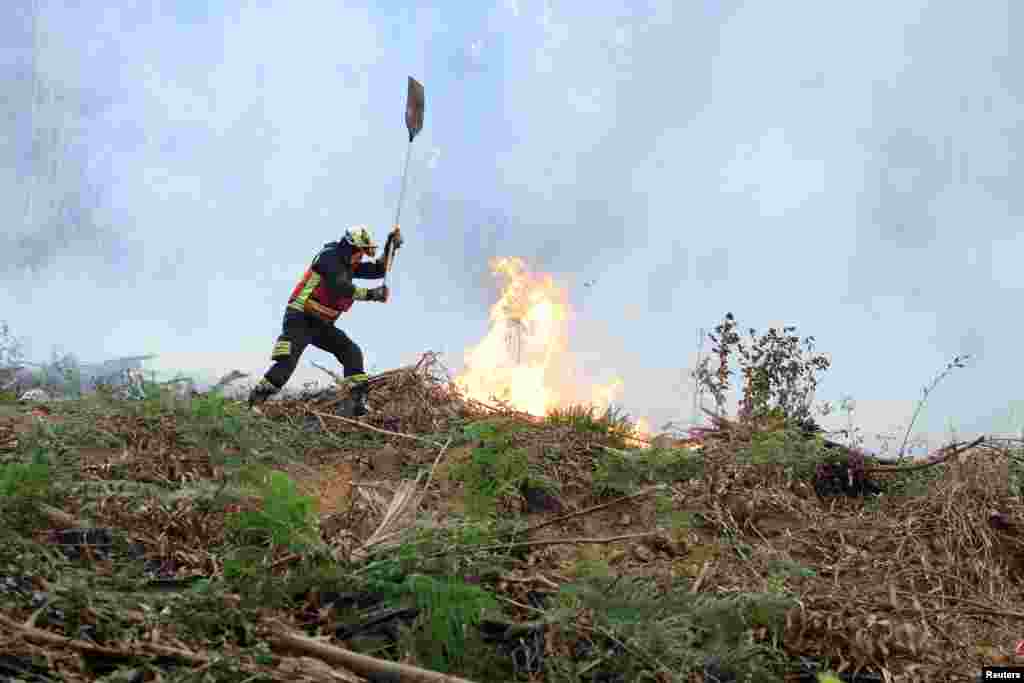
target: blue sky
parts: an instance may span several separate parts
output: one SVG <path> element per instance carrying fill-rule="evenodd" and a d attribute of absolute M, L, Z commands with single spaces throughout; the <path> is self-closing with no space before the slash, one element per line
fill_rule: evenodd
<path fill-rule="evenodd" d="M 572 344 L 595 381 L 623 375 L 625 407 L 658 423 L 689 416 L 690 399 L 679 379 L 694 360 L 696 328 L 713 326 L 730 310 L 744 327 L 793 324 L 833 357 L 819 397 L 854 396 L 863 427 L 878 432 L 906 422 L 923 385 L 956 353 L 977 353 L 977 365 L 953 375 L 933 396 L 920 426 L 930 434 L 1019 429 L 1024 413 L 1012 415 L 1022 374 L 1018 358 L 1022 202 L 1024 61 L 1008 35 L 1021 27 L 1021 10 L 1009 2 L 699 2 L 593 3 L 514 0 L 426 5 L 326 2 L 41 2 L 38 49 L 33 53 L 27 0 L 0 9 L 0 107 L 0 219 L 12 227 L 0 249 L 0 316 L 31 340 L 33 355 L 44 358 L 55 343 L 90 360 L 152 351 L 177 368 L 264 370 L 287 293 L 316 249 L 352 223 L 368 223 L 382 235 L 393 218 L 406 139 L 402 120 L 406 75 L 426 85 L 429 111 L 414 147 L 392 303 L 358 307 L 344 323 L 378 370 L 406 362 L 428 349 L 441 350 L 456 369 L 464 349 L 482 337 L 495 293 L 487 258 L 520 255 L 568 284 L 576 313 Z M 25 64 L 61 99 L 33 106 Z M 63 130 L 43 157 L 32 157 L 31 131 Z M 24 205 L 30 193 L 38 204 L 29 220 Z M 307 364 L 294 381 L 318 376 Z M 303 361 L 329 362 L 314 350 Z"/>

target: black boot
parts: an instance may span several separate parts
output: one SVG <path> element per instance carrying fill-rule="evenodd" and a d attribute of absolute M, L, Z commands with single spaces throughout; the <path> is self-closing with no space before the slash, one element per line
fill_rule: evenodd
<path fill-rule="evenodd" d="M 368 393 L 368 386 L 365 382 L 357 385 L 351 390 L 352 412 L 353 417 L 361 417 L 369 414 Z"/>
<path fill-rule="evenodd" d="M 271 396 L 280 390 L 264 378 L 251 390 L 248 400 L 249 408 L 255 412 L 261 413 L 259 406 L 265 403 Z"/>

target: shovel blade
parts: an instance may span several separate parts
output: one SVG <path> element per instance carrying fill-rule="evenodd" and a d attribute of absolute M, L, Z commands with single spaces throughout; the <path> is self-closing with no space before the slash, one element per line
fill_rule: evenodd
<path fill-rule="evenodd" d="M 424 120 L 425 102 L 425 94 L 423 86 L 417 81 L 409 76 L 405 118 L 405 120 L 409 135 L 410 144 L 416 136 L 422 129 Z"/>

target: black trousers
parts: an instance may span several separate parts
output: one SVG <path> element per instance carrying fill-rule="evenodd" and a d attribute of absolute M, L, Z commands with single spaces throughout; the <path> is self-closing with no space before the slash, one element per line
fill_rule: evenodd
<path fill-rule="evenodd" d="M 341 330 L 331 324 L 309 315 L 288 308 L 283 318 L 282 331 L 275 344 L 272 356 L 273 364 L 265 375 L 266 379 L 278 389 L 283 388 L 294 372 L 302 354 L 310 344 L 333 355 L 344 368 L 344 376 L 348 377 L 364 373 L 364 360 L 361 348 Z"/>

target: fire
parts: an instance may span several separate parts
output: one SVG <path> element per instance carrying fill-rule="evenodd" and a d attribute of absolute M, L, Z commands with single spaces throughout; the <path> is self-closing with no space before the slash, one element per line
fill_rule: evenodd
<path fill-rule="evenodd" d="M 589 404 L 601 411 L 606 410 L 622 388 L 622 382 L 617 379 L 606 385 L 583 386 L 573 377 L 574 368 L 568 342 L 571 312 L 566 289 L 558 285 L 550 275 L 533 273 L 521 258 L 505 257 L 490 260 L 491 271 L 502 284 L 500 296 L 490 310 L 490 328 L 484 339 L 464 353 L 464 372 L 455 378 L 455 384 L 467 397 L 486 402 L 496 398 L 521 411 L 540 416 L 553 410 L 577 404 Z"/>
<path fill-rule="evenodd" d="M 653 437 L 649 421 L 645 417 L 640 417 L 633 426 L 631 437 L 635 437 L 635 441 L 630 440 L 634 446 L 641 448 L 649 448 Z"/>

